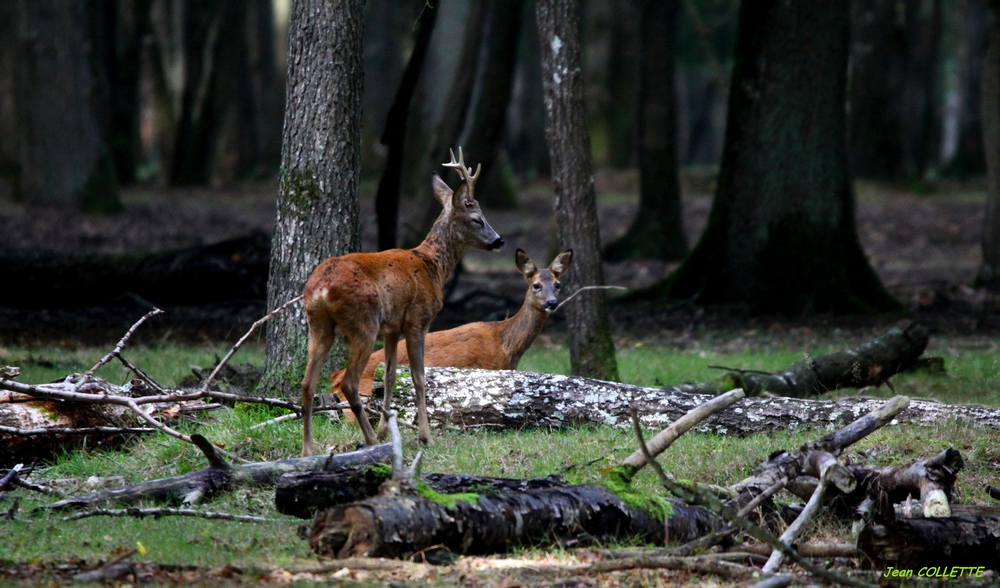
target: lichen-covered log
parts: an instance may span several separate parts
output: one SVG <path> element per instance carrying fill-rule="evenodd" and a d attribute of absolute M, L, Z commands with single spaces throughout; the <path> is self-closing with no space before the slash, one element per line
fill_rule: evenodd
<path fill-rule="evenodd" d="M 879 386 L 897 373 L 904 371 L 917 364 L 929 341 L 927 328 L 915 323 L 910 323 L 904 327 L 892 329 L 880 336 L 855 348 L 804 359 L 793 363 L 783 370 L 770 374 L 734 369 L 714 382 L 672 387 L 677 391 L 717 394 L 735 388 L 743 388 L 747 396 L 757 396 L 766 391 L 777 396 L 804 398 L 843 388 L 859 388 L 867 386 Z"/>
<path fill-rule="evenodd" d="M 362 466 L 333 472 L 327 471 L 286 474 L 279 479 L 275 487 L 275 506 L 280 513 L 301 518 L 311 518 L 315 513 L 332 507 L 366 499 L 378 495 L 380 486 L 391 476 L 390 468 Z M 568 485 L 555 477 L 528 479 L 495 478 L 469 475 L 430 473 L 419 476 L 434 491 L 445 494 L 470 493 L 497 493 L 515 491 L 529 491 L 564 487 Z"/>
<path fill-rule="evenodd" d="M 117 489 L 105 490 L 82 496 L 69 498 L 50 505 L 51 509 L 65 509 L 80 508 L 107 502 L 122 504 L 132 504 L 141 500 L 151 500 L 172 502 L 182 500 L 186 503 L 194 503 L 218 493 L 242 486 L 272 486 L 283 474 L 310 471 L 333 471 L 375 463 L 388 463 L 391 458 L 391 449 L 388 443 L 363 448 L 352 452 L 237 465 L 227 464 L 214 454 L 210 443 L 198 434 L 191 437 L 209 457 L 210 465 L 199 471 L 173 477 L 142 482 Z"/>
<path fill-rule="evenodd" d="M 1000 516 L 953 516 L 951 517 L 895 520 L 866 526 L 861 532 L 858 539 L 858 548 L 878 566 L 891 566 L 902 569 L 910 568 L 916 569 L 928 566 L 945 566 L 952 570 L 958 566 L 984 567 L 991 570 L 1000 570 Z"/>
<path fill-rule="evenodd" d="M 576 377 L 517 371 L 468 370 L 456 368 L 426 368 L 427 401 L 429 418 L 433 424 L 466 427 L 518 428 L 529 426 L 557 427 L 581 423 L 596 423 L 628 427 L 630 406 L 635 406 L 643 425 L 653 429 L 660 429 L 679 418 L 692 408 L 713 398 L 709 395 L 691 394 Z M 702 421 L 694 430 L 735 436 L 815 428 L 836 429 L 881 406 L 885 401 L 880 399 L 848 398 L 837 400 L 814 400 L 787 398 L 748 398 Z M 913 399 L 909 408 L 897 416 L 892 424 L 933 425 L 953 419 L 987 427 L 1000 427 L 1000 409 L 980 406 L 952 406 Z M 397 378 L 397 403 L 402 419 L 412 419 L 415 412 L 408 376 Z"/>
<path fill-rule="evenodd" d="M 381 496 L 330 509 L 317 516 L 309 535 L 310 546 L 319 556 L 339 558 L 357 556 L 404 558 L 425 550 L 442 548 L 453 553 L 488 553 L 504 550 L 510 545 L 582 539 L 611 540 L 640 539 L 661 545 L 664 541 L 665 527 L 663 520 L 630 506 L 604 486 L 579 485 L 558 489 L 478 495 L 475 501 L 456 500 L 450 505 L 419 496 Z M 716 518 L 703 509 L 676 503 L 669 521 L 670 540 L 685 541 L 715 529 Z"/>

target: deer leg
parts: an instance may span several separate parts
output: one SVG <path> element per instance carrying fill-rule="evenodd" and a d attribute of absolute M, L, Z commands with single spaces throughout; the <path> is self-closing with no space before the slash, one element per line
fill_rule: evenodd
<path fill-rule="evenodd" d="M 301 385 L 302 391 L 302 403 L 303 437 L 302 456 L 310 456 L 312 447 L 311 422 L 316 385 L 320 373 L 335 339 L 335 330 L 332 324 L 323 319 L 316 319 L 309 316 L 308 361 L 304 377 Z"/>
<path fill-rule="evenodd" d="M 391 407 L 396 377 L 397 353 L 399 335 L 395 334 L 389 335 L 388 334 L 383 337 L 384 346 L 383 350 L 385 359 L 384 388 L 383 406 L 384 410 L 380 417 L 377 429 L 377 435 L 379 439 L 384 439 L 388 433 L 388 426 L 385 414 Z"/>
<path fill-rule="evenodd" d="M 359 393 L 359 386 L 360 378 L 374 347 L 375 335 L 357 338 L 352 337 L 349 343 L 350 357 L 341 385 L 341 389 L 345 396 L 362 430 L 366 445 L 373 445 L 377 443 L 376 435 L 364 411 L 364 405 Z"/>
<path fill-rule="evenodd" d="M 426 445 L 431 443 L 426 406 L 424 368 L 424 340 L 426 333 L 422 328 L 406 334 L 406 341 L 407 350 L 416 397 L 417 411 L 418 438 L 420 442 Z"/>

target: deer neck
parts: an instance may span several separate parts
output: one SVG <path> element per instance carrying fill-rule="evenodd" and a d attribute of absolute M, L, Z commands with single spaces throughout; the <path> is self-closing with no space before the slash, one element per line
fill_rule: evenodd
<path fill-rule="evenodd" d="M 548 317 L 548 313 L 533 306 L 528 298 L 532 295 L 529 292 L 524 303 L 514 316 L 502 321 L 500 329 L 504 349 L 512 358 L 512 369 L 519 360 L 521 356 L 531 345 L 542 329 Z"/>
<path fill-rule="evenodd" d="M 464 245 L 460 237 L 448 221 L 446 215 L 447 211 L 443 211 L 436 221 L 431 230 L 420 245 L 412 250 L 419 256 L 423 258 L 438 285 L 442 288 L 455 269 L 464 251 Z"/>

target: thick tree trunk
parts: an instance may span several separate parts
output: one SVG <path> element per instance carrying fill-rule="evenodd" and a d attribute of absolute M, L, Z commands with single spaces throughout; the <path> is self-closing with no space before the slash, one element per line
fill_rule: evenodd
<path fill-rule="evenodd" d="M 115 0 L 111 1 L 93 0 L 87 3 L 91 19 L 92 44 L 96 55 L 96 68 L 102 104 L 107 108 L 101 114 L 102 124 L 114 162 L 119 184 L 135 183 L 137 167 L 141 160 L 142 150 L 140 135 L 140 69 L 143 40 L 149 28 L 149 12 L 151 0 Z"/>
<path fill-rule="evenodd" d="M 643 131 L 641 124 L 636 122 L 642 115 L 642 104 L 637 99 L 640 92 L 643 43 L 640 39 L 648 32 L 646 26 L 663 24 L 644 21 L 650 14 L 645 3 L 628 0 L 613 0 L 607 3 L 607 56 L 603 74 L 601 97 L 598 113 L 604 136 L 605 150 L 604 160 L 608 165 L 620 169 L 635 165 L 637 152 L 638 137 Z M 674 42 L 673 31 L 660 30 L 656 33 L 664 36 L 656 40 L 668 44 Z M 676 5 L 673 1 L 658 3 L 657 8 L 673 9 Z M 672 57 L 665 53 L 658 57 L 663 64 Z"/>
<path fill-rule="evenodd" d="M 272 310 L 301 293 L 306 280 L 315 267 L 327 257 L 359 250 L 360 242 L 358 193 L 360 185 L 360 108 L 362 84 L 362 50 L 361 3 L 350 1 L 294 0 L 291 11 L 286 110 L 277 216 L 272 244 L 272 255 L 268 285 L 268 310 Z M 307 335 L 301 306 L 296 305 L 293 310 L 276 316 L 267 326 L 265 375 L 260 389 L 273 389 L 287 395 L 298 391 L 307 359 Z"/>
<path fill-rule="evenodd" d="M 482 205 L 490 208 L 511 209 L 517 206 L 516 197 L 502 166 L 497 166 L 502 133 L 512 90 L 524 0 L 489 0 L 490 8 L 485 25 L 477 71 L 471 94 L 470 117 L 460 137 L 456 137 L 456 144 L 462 145 L 470 160 L 481 162 L 484 187 L 481 196 L 476 196 Z"/>
<path fill-rule="evenodd" d="M 511 107 L 508 111 L 506 131 L 506 150 L 515 174 L 524 177 L 547 176 L 550 172 L 549 156 L 545 142 L 545 122 L 539 42 L 534 2 L 523 2 L 522 32 L 517 50 L 518 57 L 511 99 Z"/>
<path fill-rule="evenodd" d="M 863 254 L 855 229 L 854 202 L 847 165 L 845 103 L 849 23 L 849 4 L 823 1 L 784 3 L 767 0 L 750 0 L 742 3 L 724 152 L 716 195 L 706 230 L 683 266 L 666 280 L 634 296 L 692 298 L 703 304 L 743 304 L 756 313 L 867 312 L 898 308 L 898 303 L 885 291 Z"/>
<path fill-rule="evenodd" d="M 378 250 L 392 249 L 397 246 L 397 227 L 403 166 L 403 152 L 410 106 L 424 62 L 439 9 L 428 7 L 421 13 L 419 27 L 415 35 L 414 46 L 399 86 L 396 91 L 395 99 L 387 115 L 381 141 L 388 149 L 386 164 L 377 190 L 375 203 L 378 229 Z"/>
<path fill-rule="evenodd" d="M 558 427 L 586 423 L 628 426 L 630 406 L 635 406 L 644 425 L 651 428 L 660 428 L 684 415 L 688 410 L 711 399 L 712 395 L 692 393 L 677 389 L 654 389 L 576 377 L 516 371 L 469 370 L 453 368 L 426 368 L 427 406 L 431 423 L 461 427 L 475 426 L 501 429 L 529 427 Z M 712 416 L 696 427 L 697 431 L 738 436 L 841 426 L 859 415 L 881 406 L 885 400 L 855 398 L 834 400 L 804 400 L 788 398 L 747 398 L 727 409 Z M 932 426 L 950 419 L 960 419 L 979 426 L 991 427 L 1000 426 L 1000 409 L 980 406 L 952 406 L 914 399 L 910 408 L 897 417 L 900 423 Z M 411 420 L 416 413 L 408 377 L 401 372 L 396 384 L 401 419 Z"/>
<path fill-rule="evenodd" d="M 272 486 L 285 474 L 326 471 L 334 472 L 350 468 L 355 469 L 368 464 L 387 463 L 391 458 L 390 444 L 381 444 L 342 454 L 322 455 L 240 465 L 231 465 L 214 456 L 210 457 L 209 466 L 201 470 L 179 476 L 143 482 L 111 490 L 105 490 L 86 495 L 69 498 L 52 504 L 47 508 L 58 509 L 80 508 L 110 502 L 121 504 L 133 504 L 142 500 L 171 501 L 182 499 L 190 503 L 239 487 L 255 486 L 260 487 Z M 198 438 L 199 447 L 211 446 L 210 442 L 199 436 L 193 434 L 192 439 Z"/>
<path fill-rule="evenodd" d="M 982 104 L 982 131 L 988 177 L 987 188 L 986 211 L 984 222 L 983 247 L 983 262 L 978 274 L 977 280 L 980 284 L 994 286 L 1000 285 L 1000 0 L 991 0 L 990 5 L 988 48 L 983 65 Z"/>
<path fill-rule="evenodd" d="M 957 143 L 955 153 L 947 164 L 946 172 L 961 177 L 969 177 L 986 173 L 985 162 L 984 139 L 982 131 L 982 86 L 989 25 L 989 0 L 964 0 L 963 5 L 957 54 L 959 108 L 958 119 Z"/>
<path fill-rule="evenodd" d="M 678 173 L 675 80 L 675 53 L 678 4 L 677 0 L 643 0 L 642 5 L 642 51 L 639 93 L 639 142 L 640 192 L 639 209 L 625 236 L 605 246 L 604 255 L 606 261 L 640 258 L 668 259 L 682 259 L 687 252 L 682 223 L 682 214 Z"/>
<path fill-rule="evenodd" d="M 114 163 L 97 113 L 105 110 L 99 103 L 101 92 L 95 92 L 94 57 L 88 45 L 88 5 L 81 2 L 64 3 L 50 0 L 17 3 L 14 13 L 17 33 L 13 66 L 14 80 L 13 84 L 17 150 L 9 155 L 19 166 L 18 197 L 27 202 L 43 205 L 68 206 L 96 212 L 111 212 L 119 209 Z"/>
<path fill-rule="evenodd" d="M 546 137 L 552 165 L 552 180 L 560 250 L 574 249 L 574 268 L 563 281 L 569 292 L 586 286 L 603 284 L 593 171 L 584 96 L 579 33 L 580 8 L 578 0 L 539 0 L 536 4 L 542 60 L 543 82 L 546 110 Z M 570 341 L 570 358 L 573 373 L 608 380 L 617 380 L 618 373 L 603 290 L 590 290 L 581 294 L 568 310 L 567 325 Z"/>

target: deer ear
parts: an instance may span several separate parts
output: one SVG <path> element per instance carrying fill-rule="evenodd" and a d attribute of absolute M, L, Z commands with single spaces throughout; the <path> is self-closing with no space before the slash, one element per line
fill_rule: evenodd
<path fill-rule="evenodd" d="M 434 196 L 442 206 L 447 208 L 451 202 L 453 192 L 450 188 L 440 177 L 435 171 L 432 175 L 432 183 Z"/>
<path fill-rule="evenodd" d="M 568 249 L 557 256 L 550 265 L 549 270 L 557 277 L 558 277 L 570 268 L 572 257 L 573 254 L 572 249 Z"/>
<path fill-rule="evenodd" d="M 536 267 L 528 254 L 521 249 L 519 247 L 516 252 L 515 259 L 516 265 L 519 271 L 529 280 L 537 271 Z"/>
<path fill-rule="evenodd" d="M 468 185 L 464 180 L 455 190 L 452 196 L 452 206 L 457 210 L 464 210 L 476 202 L 475 201 L 474 197 L 469 189 Z"/>

